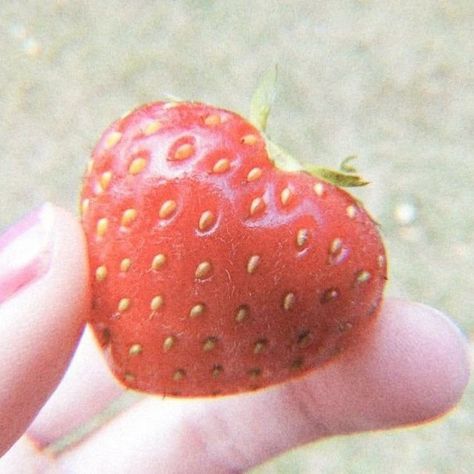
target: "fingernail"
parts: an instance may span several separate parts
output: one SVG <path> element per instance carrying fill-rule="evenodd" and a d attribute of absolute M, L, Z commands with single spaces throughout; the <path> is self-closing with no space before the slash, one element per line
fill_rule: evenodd
<path fill-rule="evenodd" d="M 27 215 L 0 235 L 0 304 L 13 296 L 30 284 L 37 280 L 47 272 L 50 266 L 52 251 L 52 230 L 54 217 L 51 205 L 47 203 Z"/>

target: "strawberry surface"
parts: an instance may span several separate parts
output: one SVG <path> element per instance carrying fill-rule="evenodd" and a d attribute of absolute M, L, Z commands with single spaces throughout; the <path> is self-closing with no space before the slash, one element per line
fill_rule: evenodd
<path fill-rule="evenodd" d="M 207 396 L 253 390 L 298 377 L 337 356 L 372 322 L 378 312 L 386 276 L 385 252 L 376 226 L 358 201 L 339 188 L 305 172 L 282 172 L 269 157 L 263 135 L 236 113 L 202 104 L 157 102 L 139 108 L 111 125 L 96 146 L 84 181 L 81 204 L 82 220 L 88 241 L 93 291 L 93 304 L 90 321 L 115 375 L 126 386 L 147 392 L 178 396 Z"/>

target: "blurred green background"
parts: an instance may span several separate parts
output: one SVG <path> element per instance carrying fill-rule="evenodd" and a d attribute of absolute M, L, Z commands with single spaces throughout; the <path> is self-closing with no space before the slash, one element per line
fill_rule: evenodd
<path fill-rule="evenodd" d="M 79 185 L 88 155 L 105 126 L 132 107 L 169 95 L 205 101 L 246 114 L 250 97 L 261 75 L 273 64 L 279 63 L 278 95 L 268 129 L 273 139 L 301 158 L 334 167 L 349 154 L 359 155 L 358 168 L 373 184 L 356 192 L 381 224 L 391 260 L 388 294 L 417 300 L 438 307 L 452 316 L 473 341 L 474 263 L 474 2 L 467 0 L 360 1 L 352 0 L 222 1 L 188 0 L 166 1 L 100 1 L 34 0 L 16 2 L 7 0 L 0 3 L 0 229 L 46 199 L 76 211 Z M 337 438 L 299 448 L 252 471 L 256 473 L 470 473 L 474 464 L 474 391 L 472 382 L 460 406 L 446 417 L 423 427 Z"/>

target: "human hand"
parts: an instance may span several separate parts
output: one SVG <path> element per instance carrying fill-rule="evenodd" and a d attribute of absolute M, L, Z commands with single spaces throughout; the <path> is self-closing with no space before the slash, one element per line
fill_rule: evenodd
<path fill-rule="evenodd" d="M 331 436 L 425 422 L 443 414 L 459 402 L 469 376 L 466 341 L 454 324 L 439 312 L 424 305 L 387 299 L 379 317 L 364 343 L 354 347 L 326 366 L 298 380 L 254 393 L 211 399 L 176 399 L 147 396 L 139 397 L 133 405 L 90 433 L 79 442 L 51 457 L 51 447 L 59 439 L 102 411 L 125 392 L 110 374 L 88 332 L 83 337 L 73 361 L 69 363 L 79 341 L 90 303 L 86 252 L 81 228 L 74 218 L 61 209 L 46 204 L 39 212 L 0 237 L 0 454 L 7 453 L 0 461 L 0 472 L 72 472 L 76 473 L 181 472 L 241 472 L 297 445 Z"/>

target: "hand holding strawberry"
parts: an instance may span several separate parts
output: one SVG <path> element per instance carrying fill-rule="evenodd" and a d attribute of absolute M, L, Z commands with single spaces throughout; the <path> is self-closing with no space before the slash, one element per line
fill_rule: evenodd
<path fill-rule="evenodd" d="M 141 109 L 114 124 L 99 143 L 89 169 L 82 202 L 83 220 L 89 240 L 86 246 L 80 226 L 66 212 L 47 204 L 0 236 L 0 373 L 6 389 L 0 392 L 0 453 L 4 453 L 27 428 L 27 432 L 0 461 L 0 470 L 29 471 L 35 469 L 95 473 L 100 465 L 119 473 L 126 469 L 198 472 L 203 469 L 244 470 L 296 445 L 336 434 L 421 422 L 446 412 L 459 400 L 469 375 L 466 345 L 456 328 L 440 314 L 423 306 L 396 301 L 380 302 L 386 272 L 384 251 L 374 224 L 357 201 L 327 181 L 361 184 L 357 176 L 311 167 L 311 173 L 295 172 L 295 163 L 241 117 L 224 110 L 193 103 L 173 104 L 157 103 Z M 114 382 L 86 334 L 64 380 L 46 403 L 64 373 L 85 319 L 90 319 L 122 384 L 156 393 L 187 395 L 210 395 L 250 390 L 278 383 L 279 387 L 247 396 L 183 403 L 150 396 L 88 436 L 81 424 L 103 411 L 122 389 Z M 94 280 L 93 311 L 90 316 L 89 277 Z M 88 275 L 86 252 L 93 267 Z"/>
<path fill-rule="evenodd" d="M 63 381 L 58 385 L 77 342 L 90 304 L 85 241 L 80 227 L 72 216 L 53 206 L 48 205 L 0 236 L 0 375 L 3 382 L 0 392 L 0 454 L 4 454 L 20 436 L 25 433 L 0 461 L 0 472 L 29 472 L 44 471 L 85 473 L 101 471 L 106 465 L 109 472 L 123 473 L 131 466 L 138 472 L 183 472 L 245 470 L 300 444 L 338 434 L 387 428 L 431 420 L 453 407 L 461 397 L 469 376 L 468 346 L 456 327 L 437 311 L 421 305 L 391 300 L 384 303 L 363 344 L 354 344 L 352 349 L 325 366 L 298 381 L 248 395 L 182 402 L 160 397 L 145 397 L 133 407 L 100 427 L 97 416 L 104 409 L 110 414 L 109 403 L 122 391 L 110 375 L 94 345 L 84 337 Z M 84 426 L 96 426 L 93 432 L 84 431 Z"/>

